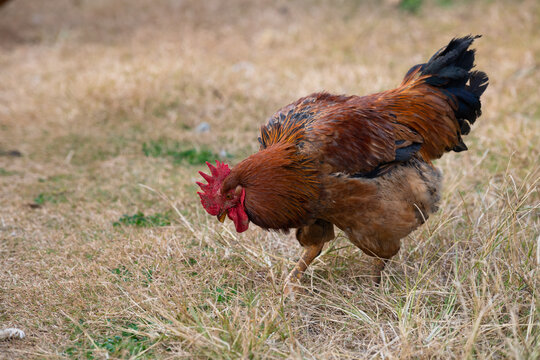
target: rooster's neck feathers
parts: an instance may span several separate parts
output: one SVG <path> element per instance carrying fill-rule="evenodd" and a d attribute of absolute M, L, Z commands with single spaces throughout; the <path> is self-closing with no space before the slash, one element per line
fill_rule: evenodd
<path fill-rule="evenodd" d="M 320 187 L 318 172 L 312 160 L 299 153 L 295 145 L 287 142 L 282 142 L 270 146 L 249 157 L 234 167 L 229 176 L 224 183 L 224 187 L 231 188 L 240 184 L 245 190 L 245 200 L 244 205 L 250 221 L 265 229 L 279 229 L 283 230 L 303 225 L 311 216 L 318 202 Z"/>

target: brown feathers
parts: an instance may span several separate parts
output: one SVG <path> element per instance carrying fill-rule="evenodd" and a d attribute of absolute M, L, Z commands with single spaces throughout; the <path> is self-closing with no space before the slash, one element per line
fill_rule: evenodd
<path fill-rule="evenodd" d="M 311 218 L 317 210 L 320 191 L 319 172 L 311 159 L 298 153 L 295 145 L 285 141 L 271 146 L 252 155 L 233 168 L 229 177 L 225 180 L 222 191 L 225 192 L 239 185 L 245 189 L 245 208 L 250 220 L 261 227 L 267 229 L 279 229 L 284 230 L 302 225 Z"/>

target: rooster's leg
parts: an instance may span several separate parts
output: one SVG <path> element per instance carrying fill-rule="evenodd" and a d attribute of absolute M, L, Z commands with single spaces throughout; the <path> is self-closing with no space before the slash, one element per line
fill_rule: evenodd
<path fill-rule="evenodd" d="M 325 243 L 333 239 L 334 235 L 333 224 L 325 220 L 317 219 L 316 221 L 309 225 L 297 229 L 296 234 L 297 239 L 304 249 L 304 253 L 293 270 L 288 276 L 285 283 L 285 296 L 290 295 L 292 291 L 299 291 L 298 282 L 304 272 L 312 262 L 321 252 Z"/>
<path fill-rule="evenodd" d="M 287 296 L 293 291 L 297 291 L 298 289 L 297 285 L 299 280 L 304 272 L 311 263 L 321 252 L 324 245 L 324 241 L 319 244 L 312 245 L 304 247 L 304 252 L 301 258 L 298 262 L 295 267 L 288 276 L 285 282 L 285 286 L 284 295 Z"/>
<path fill-rule="evenodd" d="M 385 267 L 388 260 L 389 259 L 387 259 L 376 257 L 373 258 L 374 269 L 374 273 L 373 280 L 376 285 L 379 285 L 381 281 L 382 273 Z"/>

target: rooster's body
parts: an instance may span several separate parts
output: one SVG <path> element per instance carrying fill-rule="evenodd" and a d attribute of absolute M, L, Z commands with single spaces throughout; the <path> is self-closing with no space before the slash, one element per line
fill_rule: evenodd
<path fill-rule="evenodd" d="M 334 238 L 333 224 L 344 231 L 352 242 L 367 254 L 378 259 L 379 269 L 383 269 L 385 261 L 397 253 L 400 247 L 400 240 L 418 227 L 438 208 L 441 175 L 431 162 L 449 151 L 462 151 L 467 149 L 462 139 L 480 114 L 480 97 L 486 88 L 488 79 L 485 73 L 471 70 L 474 62 L 474 50 L 468 49 L 474 38 L 470 36 L 453 40 L 426 63 L 411 68 L 398 88 L 369 96 L 337 96 L 326 93 L 318 93 L 302 98 L 278 111 L 261 130 L 260 150 L 229 170 L 227 166 L 218 163 L 218 168 L 211 168 L 213 177 L 205 175 L 210 185 L 202 185 L 201 199 L 207 211 L 223 220 L 226 213 L 235 223 L 237 231 L 245 231 L 250 221 L 266 229 L 286 230 L 297 227 L 297 238 L 306 251 L 290 277 L 297 278 L 320 252 L 325 242 Z"/>

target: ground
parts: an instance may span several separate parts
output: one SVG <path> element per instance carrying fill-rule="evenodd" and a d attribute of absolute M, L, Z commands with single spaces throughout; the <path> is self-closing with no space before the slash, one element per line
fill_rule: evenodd
<path fill-rule="evenodd" d="M 0 328 L 15 327 L 25 330 L 26 339 L 0 342 L 0 358 L 167 358 L 210 359 L 479 358 L 540 358 L 539 140 L 540 136 L 540 3 L 536 1 L 423 1 L 298 1 L 52 0 L 46 1 L 16 0 L 0 7 Z M 470 151 L 448 154 L 436 163 L 444 173 L 444 194 L 440 210 L 420 229 L 403 240 L 401 253 L 389 264 L 378 288 L 369 280 L 370 261 L 341 234 L 310 267 L 302 283 L 307 292 L 290 301 L 282 300 L 282 282 L 301 252 L 293 235 L 265 232 L 252 225 L 247 233 L 237 234 L 231 221 L 221 224 L 201 208 L 194 183 L 206 159 L 222 158 L 233 165 L 257 149 L 257 129 L 275 110 L 301 96 L 323 89 L 334 93 L 367 94 L 396 86 L 410 66 L 425 60 L 455 35 L 484 34 L 476 43 L 478 68 L 490 74 L 490 85 L 483 98 L 483 114 L 466 140 Z"/>

